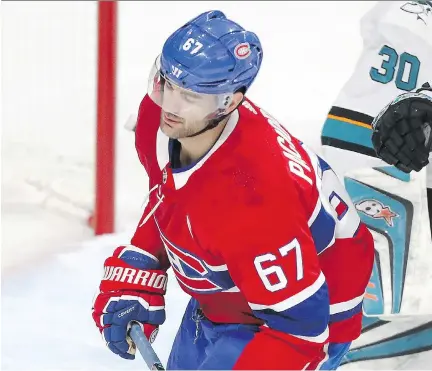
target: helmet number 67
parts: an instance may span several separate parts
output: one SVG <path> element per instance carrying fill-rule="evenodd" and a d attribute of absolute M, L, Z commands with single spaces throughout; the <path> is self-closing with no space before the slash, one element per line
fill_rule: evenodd
<path fill-rule="evenodd" d="M 264 285 L 268 291 L 273 292 L 278 291 L 286 287 L 288 283 L 288 281 L 280 265 L 271 265 L 264 269 L 263 264 L 274 261 L 278 259 L 274 254 L 268 253 L 256 257 L 254 260 L 254 264 L 257 272 Z M 291 250 L 294 250 L 296 255 L 297 281 L 301 280 L 304 276 L 301 249 L 300 244 L 296 238 L 289 243 L 279 249 L 279 253 L 282 258 L 286 256 Z M 277 278 L 277 282 L 270 282 L 269 275 L 275 274 Z"/>
<path fill-rule="evenodd" d="M 196 46 L 195 47 L 190 53 L 191 54 L 196 54 L 203 46 L 203 44 L 193 38 L 188 38 L 186 42 L 183 45 L 183 50 L 187 51 L 190 50 L 192 46 Z"/>

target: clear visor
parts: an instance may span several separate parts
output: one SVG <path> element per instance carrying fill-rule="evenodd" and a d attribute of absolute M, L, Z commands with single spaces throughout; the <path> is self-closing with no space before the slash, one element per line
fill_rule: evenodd
<path fill-rule="evenodd" d="M 176 84 L 167 76 L 162 73 L 160 66 L 160 56 L 158 56 L 150 73 L 148 84 L 148 94 L 151 99 L 166 112 L 184 119 L 197 121 L 214 119 L 224 115 L 226 109 L 232 101 L 233 95 L 229 93 L 223 94 L 214 94 L 196 93 L 191 90 L 183 88 Z M 178 71 L 173 70 L 171 74 L 175 75 Z"/>

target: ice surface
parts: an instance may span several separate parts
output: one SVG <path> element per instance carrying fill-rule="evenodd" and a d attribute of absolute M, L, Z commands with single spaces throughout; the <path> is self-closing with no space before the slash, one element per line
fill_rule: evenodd
<path fill-rule="evenodd" d="M 52 256 L 40 264 L 17 273 L 10 274 L 2 283 L 2 310 L 1 327 L 2 345 L 1 370 L 126 370 L 146 370 L 146 365 L 138 355 L 136 362 L 126 361 L 111 353 L 106 347 L 91 317 L 91 307 L 95 292 L 103 273 L 103 262 L 115 246 L 128 241 L 128 233 L 100 237 L 82 244 L 78 247 Z M 170 275 L 168 287 L 169 295 L 166 300 L 167 310 L 167 321 L 161 328 L 154 347 L 160 358 L 165 363 L 188 297 L 178 289 L 175 278 Z"/>

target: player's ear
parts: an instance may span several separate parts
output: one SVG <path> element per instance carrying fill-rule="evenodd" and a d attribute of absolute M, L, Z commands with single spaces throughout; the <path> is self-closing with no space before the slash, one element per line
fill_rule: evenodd
<path fill-rule="evenodd" d="M 226 109 L 225 113 L 228 114 L 229 114 L 238 107 L 241 103 L 244 97 L 244 95 L 243 91 L 239 91 L 235 93 L 234 93 L 232 101 Z"/>

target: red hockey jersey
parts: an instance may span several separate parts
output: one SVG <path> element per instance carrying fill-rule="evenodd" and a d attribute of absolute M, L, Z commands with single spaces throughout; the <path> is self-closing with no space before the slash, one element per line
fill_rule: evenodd
<path fill-rule="evenodd" d="M 364 291 L 370 277 L 374 256 L 373 240 L 369 232 L 361 222 L 345 190 L 328 164 L 308 149 L 267 113 L 247 100 L 233 113 L 216 143 L 199 161 L 185 168 L 172 168 L 170 162 L 171 141 L 159 129 L 161 109 L 146 96 L 140 105 L 136 133 L 136 147 L 139 157 L 149 176 L 150 197 L 148 203 L 131 242 L 135 246 L 154 254 L 166 270 L 171 266 L 182 289 L 198 300 L 206 317 L 216 323 L 251 323 L 261 325 L 262 332 L 294 344 L 321 345 L 327 341 L 338 342 L 351 341 L 359 336 L 361 327 L 361 310 Z"/>

